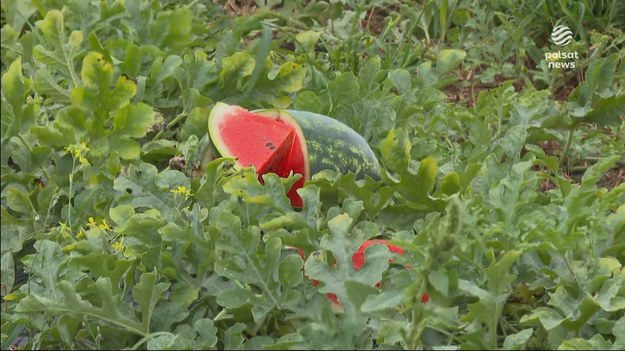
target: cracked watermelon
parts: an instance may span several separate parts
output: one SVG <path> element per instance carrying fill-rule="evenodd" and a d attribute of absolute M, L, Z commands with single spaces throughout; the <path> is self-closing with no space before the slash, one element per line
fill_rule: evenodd
<path fill-rule="evenodd" d="M 365 174 L 377 180 L 380 178 L 380 167 L 376 157 L 365 139 L 352 129 L 339 121 L 323 115 L 304 111 L 272 109 L 249 111 L 241 107 L 218 102 L 210 113 L 208 124 L 209 135 L 215 156 L 236 157 L 238 167 L 254 166 L 261 180 L 263 174 L 274 173 L 281 177 L 287 177 L 291 172 L 303 175 L 287 193 L 293 206 L 302 207 L 303 203 L 296 191 L 313 175 L 324 169 L 334 169 L 342 173 L 355 172 L 358 178 L 364 178 Z"/>

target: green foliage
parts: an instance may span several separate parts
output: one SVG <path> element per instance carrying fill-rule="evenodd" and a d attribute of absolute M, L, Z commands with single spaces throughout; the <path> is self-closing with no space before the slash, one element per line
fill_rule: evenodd
<path fill-rule="evenodd" d="M 1 348 L 44 349 L 436 349 L 624 349 L 625 341 L 625 187 L 623 183 L 625 116 L 623 3 L 619 1 L 506 1 L 482 3 L 467 0 L 397 1 L 221 1 L 12 1 L 2 1 L 1 158 Z M 300 176 L 281 179 L 272 173 L 259 178 L 253 168 L 233 170 L 234 159 L 203 160 L 208 145 L 207 117 L 217 100 L 251 109 L 290 108 L 326 114 L 347 124 L 364 136 L 382 163 L 381 181 L 323 169 L 298 191 L 305 205 L 294 210 L 285 194 Z M 580 52 L 575 70 L 549 69 L 543 54 L 556 50 L 547 39 L 556 21 L 572 27 L 575 40 L 562 50 Z M 355 270 L 352 256 L 365 240 L 384 239 L 403 248 L 405 254 L 391 254 L 385 244 L 368 247 L 364 266 Z"/>

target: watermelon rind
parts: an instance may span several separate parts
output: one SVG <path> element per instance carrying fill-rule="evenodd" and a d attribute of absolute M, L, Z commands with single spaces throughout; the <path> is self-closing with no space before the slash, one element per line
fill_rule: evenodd
<path fill-rule="evenodd" d="M 364 178 L 365 174 L 376 180 L 380 179 L 381 168 L 377 159 L 370 146 L 364 138 L 350 127 L 333 118 L 317 113 L 295 110 L 287 110 L 269 109 L 265 110 L 252 111 L 255 113 L 273 118 L 280 118 L 296 126 L 304 137 L 299 139 L 306 141 L 307 167 L 311 176 L 325 169 L 334 169 L 341 173 L 355 172 L 357 178 Z M 309 175 L 304 179 L 310 179 Z"/>
<path fill-rule="evenodd" d="M 233 105 L 229 105 L 218 101 L 210 112 L 208 120 L 208 132 L 210 141 L 213 148 L 212 152 L 217 156 L 231 157 L 234 156 L 233 154 L 225 143 L 221 142 L 221 138 L 219 135 L 219 126 L 225 117 L 241 109 L 241 107 Z M 235 169 L 239 170 L 243 167 L 238 161 L 234 166 Z"/>

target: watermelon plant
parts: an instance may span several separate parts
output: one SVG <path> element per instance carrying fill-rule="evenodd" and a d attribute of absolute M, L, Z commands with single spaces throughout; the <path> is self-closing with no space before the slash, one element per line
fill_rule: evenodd
<path fill-rule="evenodd" d="M 1 349 L 625 349 L 625 69 L 624 2 L 522 0 L 517 2 L 435 1 L 331 1 L 7 0 L 1 5 L 0 257 Z M 575 69 L 549 68 L 545 53 L 578 51 Z M 572 42 L 561 48 L 548 40 L 555 23 L 571 27 Z"/>

